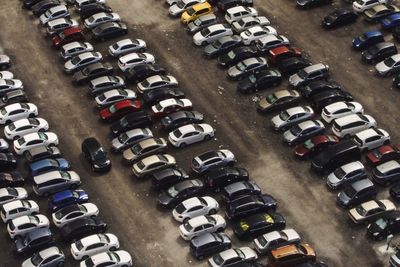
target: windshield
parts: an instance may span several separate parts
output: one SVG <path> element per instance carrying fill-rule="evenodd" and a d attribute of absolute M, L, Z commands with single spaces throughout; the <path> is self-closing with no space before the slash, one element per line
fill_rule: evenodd
<path fill-rule="evenodd" d="M 356 0 L 355 2 L 360 5 L 364 5 L 364 0 Z"/>
<path fill-rule="evenodd" d="M 233 51 L 231 51 L 226 55 L 231 59 L 235 58 L 235 52 Z"/>
<path fill-rule="evenodd" d="M 187 9 L 187 14 L 191 16 L 195 13 L 195 10 L 191 7 Z"/>
<path fill-rule="evenodd" d="M 218 254 L 219 255 L 214 256 L 213 259 L 215 263 L 219 266 L 222 266 L 224 262 L 223 258 Z"/>
<path fill-rule="evenodd" d="M 282 111 L 279 116 L 281 120 L 286 121 L 289 117 L 289 115 L 287 111 Z"/>
<path fill-rule="evenodd" d="M 137 167 L 142 170 L 145 168 L 145 164 L 141 161 L 140 160 L 137 164 Z"/>
<path fill-rule="evenodd" d="M 103 94 L 99 96 L 98 95 L 98 99 L 103 102 L 106 98 L 107 97 Z"/>
<path fill-rule="evenodd" d="M 347 173 L 341 168 L 339 168 L 334 171 L 334 175 L 339 179 L 341 180 L 345 175 Z"/>
<path fill-rule="evenodd" d="M 267 244 L 267 240 L 263 237 L 265 236 L 261 236 L 257 238 L 259 239 L 258 240 L 261 246 L 265 246 Z"/>
<path fill-rule="evenodd" d="M 346 196 L 351 197 L 356 194 L 356 190 L 351 186 L 347 187 L 346 187 L 344 191 L 345 195 L 348 195 Z"/>
<path fill-rule="evenodd" d="M 202 23 L 203 22 L 199 19 L 197 19 L 192 23 L 196 26 L 200 26 Z"/>
<path fill-rule="evenodd" d="M 188 223 L 184 223 L 184 228 L 189 232 L 194 228 L 187 222 Z"/>
<path fill-rule="evenodd" d="M 277 97 L 273 94 L 269 95 L 266 97 L 267 102 L 271 104 L 275 102 L 277 99 Z"/>
<path fill-rule="evenodd" d="M 384 229 L 387 227 L 387 221 L 385 219 L 381 218 L 379 219 L 374 223 L 379 227 L 379 228 L 383 230 Z"/>
<path fill-rule="evenodd" d="M 382 155 L 378 149 L 374 150 L 373 149 L 372 153 L 376 158 L 380 159 L 380 158 Z"/>
<path fill-rule="evenodd" d="M 311 139 L 308 140 L 304 142 L 304 147 L 308 149 L 312 149 L 315 145 L 312 141 Z"/>
<path fill-rule="evenodd" d="M 174 186 L 173 186 L 169 188 L 168 191 L 168 195 L 172 197 L 173 197 L 177 196 L 179 192 L 178 192 Z"/>
<path fill-rule="evenodd" d="M 109 112 L 111 113 L 115 113 L 117 110 L 115 106 L 116 105 L 113 105 L 109 107 Z"/>
<path fill-rule="evenodd" d="M 173 134 L 174 135 L 177 137 L 181 137 L 182 136 L 182 132 L 178 129 L 174 131 Z"/>
<path fill-rule="evenodd" d="M 125 133 L 121 134 L 118 138 L 118 139 L 121 143 L 125 143 L 129 138 L 127 134 Z"/>
<path fill-rule="evenodd" d="M 297 125 L 293 126 L 290 130 L 291 133 L 296 136 L 301 133 L 302 129 Z"/>
<path fill-rule="evenodd" d="M 206 28 L 202 30 L 201 33 L 202 36 L 208 36 L 210 34 L 210 30 L 207 28 Z"/>
<path fill-rule="evenodd" d="M 391 67 L 392 66 L 396 63 L 395 59 L 394 61 L 392 57 L 390 57 L 388 58 L 385 60 L 384 59 L 384 64 L 387 66 Z"/>
<path fill-rule="evenodd" d="M 76 247 L 79 251 L 83 249 L 84 247 L 81 241 L 79 240 L 75 242 Z"/>
<path fill-rule="evenodd" d="M 12 131 L 16 129 L 14 128 L 16 128 L 14 123 L 12 123 L 8 125 L 9 130 Z"/>
<path fill-rule="evenodd" d="M 300 78 L 306 78 L 307 76 L 307 72 L 305 71 L 303 70 L 305 69 L 301 69 L 297 74 Z"/>
<path fill-rule="evenodd" d="M 74 57 L 71 61 L 71 63 L 75 65 L 80 62 L 80 57 L 78 56 L 76 57 Z"/>
<path fill-rule="evenodd" d="M 367 211 L 361 206 L 357 206 L 359 207 L 356 207 L 356 211 L 361 215 L 364 216 L 365 215 Z"/>
<path fill-rule="evenodd" d="M 241 62 L 237 64 L 236 67 L 238 70 L 242 71 L 246 69 L 246 65 L 242 62 Z"/>
<path fill-rule="evenodd" d="M 34 266 L 38 266 L 43 260 L 43 258 L 41 257 L 39 253 L 36 253 L 31 259 L 31 261 Z"/>
<path fill-rule="evenodd" d="M 184 9 L 185 8 L 185 4 L 182 0 L 178 0 L 176 3 L 176 4 L 180 9 Z"/>

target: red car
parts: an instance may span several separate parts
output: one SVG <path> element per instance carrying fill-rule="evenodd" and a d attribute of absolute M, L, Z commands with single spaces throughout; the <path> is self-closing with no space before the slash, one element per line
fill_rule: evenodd
<path fill-rule="evenodd" d="M 169 99 L 163 100 L 161 101 L 157 104 L 151 107 L 153 117 L 158 118 L 164 117 L 168 114 L 179 111 L 186 110 L 192 110 L 192 102 L 188 99 L 179 99 L 171 98 Z"/>
<path fill-rule="evenodd" d="M 368 164 L 373 165 L 371 166 L 376 166 L 387 161 L 394 160 L 400 160 L 400 144 L 398 144 L 394 146 L 392 145 L 384 145 L 377 148 L 368 152 L 366 157 L 367 159 Z"/>
<path fill-rule="evenodd" d="M 339 142 L 339 138 L 333 135 L 317 135 L 307 140 L 303 143 L 296 146 L 294 150 L 295 155 L 300 158 L 302 159 L 313 156 L 314 155 L 322 150 L 328 146 L 336 144 Z"/>
<path fill-rule="evenodd" d="M 136 100 L 135 101 L 129 100 L 124 100 L 116 103 L 108 107 L 103 109 L 100 111 L 100 115 L 101 119 L 107 122 L 111 122 L 117 119 L 121 118 L 129 113 L 141 110 L 142 108 L 140 101 Z"/>
<path fill-rule="evenodd" d="M 52 37 L 53 46 L 56 48 L 59 48 L 64 45 L 71 42 L 76 41 L 80 41 L 84 40 L 84 36 L 80 28 L 78 27 L 71 27 L 59 33 Z"/>
<path fill-rule="evenodd" d="M 269 50 L 267 57 L 270 63 L 274 65 L 278 64 L 282 60 L 294 57 L 301 57 L 302 55 L 302 53 L 300 49 L 294 47 L 290 48 L 289 48 L 285 46 L 280 46 L 273 49 Z"/>

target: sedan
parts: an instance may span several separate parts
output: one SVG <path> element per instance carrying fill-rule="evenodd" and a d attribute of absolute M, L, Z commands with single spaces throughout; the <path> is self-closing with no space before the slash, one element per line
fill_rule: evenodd
<path fill-rule="evenodd" d="M 33 176 L 39 175 L 41 173 L 58 170 L 61 171 L 66 171 L 70 169 L 70 165 L 69 161 L 63 158 L 57 158 L 55 159 L 45 159 L 38 161 L 29 164 L 30 174 Z"/>
<path fill-rule="evenodd" d="M 264 254 L 276 248 L 285 246 L 286 245 L 295 244 L 300 243 L 301 239 L 298 233 L 293 229 L 284 229 L 286 230 L 279 231 L 275 231 L 268 233 L 262 235 L 253 240 L 253 243 L 255 248 L 258 253 L 263 254 Z"/>
<path fill-rule="evenodd" d="M 89 90 L 90 94 L 93 95 L 97 95 L 106 91 L 117 88 L 125 88 L 125 81 L 119 76 L 103 76 L 94 79 L 90 81 Z"/>
<path fill-rule="evenodd" d="M 332 0 L 297 0 L 296 4 L 298 8 L 305 9 L 320 6 L 327 5 L 332 3 Z"/>
<path fill-rule="evenodd" d="M 260 99 L 257 105 L 257 111 L 264 113 L 279 109 L 286 108 L 293 106 L 295 106 L 300 100 L 300 94 L 295 90 L 281 90 Z"/>
<path fill-rule="evenodd" d="M 380 31 L 374 30 L 363 33 L 361 36 L 359 36 L 354 39 L 353 38 L 352 44 L 353 48 L 359 50 L 364 50 L 370 47 L 371 46 L 381 42 L 384 42 L 384 38 L 383 34 Z"/>
<path fill-rule="evenodd" d="M 68 74 L 71 74 L 82 69 L 86 66 L 93 63 L 98 62 L 102 60 L 102 56 L 101 53 L 97 52 L 85 52 L 74 57 L 68 61 L 64 64 L 64 72 Z"/>
<path fill-rule="evenodd" d="M 189 124 L 199 123 L 203 122 L 203 118 L 204 116 L 200 112 L 194 111 L 180 111 L 173 113 L 161 119 L 161 127 L 166 130 L 173 130 L 179 127 Z"/>
<path fill-rule="evenodd" d="M 295 57 L 300 58 L 302 57 L 302 53 L 300 49 L 295 47 L 279 46 L 275 48 L 268 51 L 267 57 L 269 62 L 274 65 L 278 65 L 281 61 Z"/>
<path fill-rule="evenodd" d="M 12 72 L 8 71 L 0 71 L 0 79 L 3 80 L 9 80 L 14 78 L 14 74 Z"/>
<path fill-rule="evenodd" d="M 384 76 L 388 76 L 399 73 L 400 71 L 400 54 L 395 54 L 376 64 L 375 68 L 379 75 Z"/>
<path fill-rule="evenodd" d="M 108 107 L 103 109 L 100 111 L 100 115 L 101 119 L 107 122 L 111 122 L 121 118 L 129 113 L 142 110 L 142 106 L 139 100 L 124 100 L 115 103 Z"/>
<path fill-rule="evenodd" d="M 49 125 L 47 121 L 45 119 L 39 118 L 28 118 L 26 119 L 21 119 L 13 122 L 8 125 L 4 128 L 4 133 L 5 137 L 9 140 L 13 140 L 18 139 L 22 136 L 23 136 L 27 134 L 46 131 L 49 129 Z"/>
<path fill-rule="evenodd" d="M 12 201 L 17 200 L 22 200 L 27 198 L 28 196 L 28 194 L 26 190 L 22 187 L 8 187 L 4 188 L 0 188 L 0 205 L 3 205 Z"/>
<path fill-rule="evenodd" d="M 380 218 L 368 225 L 367 230 L 367 236 L 372 239 L 375 240 L 381 240 L 385 239 L 390 235 L 394 235 L 399 233 L 400 231 L 400 212 L 398 211 L 393 211 L 386 214 Z M 400 262 L 400 255 L 397 255 L 397 261 Z"/>
<path fill-rule="evenodd" d="M 38 110 L 37 106 L 31 103 L 14 103 L 16 104 L 11 104 L 4 107 L 0 109 L 0 124 L 10 124 L 11 122 L 26 118 L 32 118 L 38 115 Z"/>
<path fill-rule="evenodd" d="M 68 60 L 73 57 L 83 53 L 86 52 L 91 52 L 95 49 L 93 47 L 90 43 L 86 42 L 80 42 L 74 41 L 76 42 L 71 42 L 62 46 L 60 54 L 61 58 L 65 60 Z"/>
<path fill-rule="evenodd" d="M 136 65 L 129 69 L 127 71 L 125 74 L 126 80 L 133 83 L 137 83 L 142 81 L 152 76 L 161 75 L 166 75 L 167 73 L 166 69 L 157 64 L 138 64 L 140 65 Z"/>
<path fill-rule="evenodd" d="M 398 13 L 400 10 L 397 6 L 393 5 L 383 4 L 378 4 L 380 5 L 376 5 L 373 7 L 368 9 L 363 12 L 364 18 L 369 22 L 373 23 L 378 22 L 385 18 L 386 17 L 395 13 Z"/>
<path fill-rule="evenodd" d="M 224 218 L 220 215 L 201 215 L 203 216 L 198 216 L 189 220 L 181 225 L 180 224 L 179 230 L 181 237 L 185 240 L 190 240 L 196 237 L 207 233 L 222 232 L 226 226 L 226 222 Z"/>
<path fill-rule="evenodd" d="M 125 35 L 129 32 L 128 31 L 127 25 L 121 22 L 106 22 L 92 29 L 93 38 L 96 40 L 103 41 L 108 39 Z"/>
<path fill-rule="evenodd" d="M 120 16 L 116 13 L 108 13 L 103 12 L 92 15 L 91 17 L 90 17 L 84 20 L 84 26 L 89 29 L 92 29 L 96 27 L 101 24 L 108 22 L 118 22 L 121 20 Z"/>
<path fill-rule="evenodd" d="M 396 27 L 400 25 L 400 13 L 395 13 L 388 16 L 381 20 L 381 25 L 384 30 L 388 30 L 389 31 Z"/>
<path fill-rule="evenodd" d="M 246 94 L 253 93 L 257 91 L 267 89 L 272 87 L 276 87 L 278 85 L 282 82 L 282 75 L 278 70 L 274 69 L 260 69 L 262 70 L 257 70 L 257 72 L 250 75 L 246 77 L 241 81 L 237 84 L 237 90 L 241 93 Z"/>
<path fill-rule="evenodd" d="M 153 137 L 152 131 L 148 128 L 141 129 L 137 128 L 135 129 L 129 130 L 125 132 L 120 134 L 118 137 L 113 139 L 112 142 L 112 149 L 117 152 L 121 151 L 129 146 L 131 146 L 143 140 L 145 140 Z"/>
<path fill-rule="evenodd" d="M 188 99 L 179 99 L 171 98 L 169 99 L 163 100 L 158 103 L 158 104 L 151 107 L 153 115 L 153 117 L 158 118 L 163 117 L 171 113 L 179 111 L 190 110 L 192 109 L 192 102 Z"/>
<path fill-rule="evenodd" d="M 382 146 L 377 148 L 373 150 L 368 152 L 366 156 L 367 161 L 370 165 L 375 166 L 391 160 L 400 160 L 400 145 L 384 145 Z"/>
<path fill-rule="evenodd" d="M 204 46 L 224 36 L 228 36 L 233 35 L 232 29 L 228 26 L 224 24 L 215 24 L 205 28 L 199 32 L 196 33 L 193 37 L 193 41 L 195 45 L 200 46 Z"/>
<path fill-rule="evenodd" d="M 333 145 L 339 143 L 339 138 L 333 135 L 317 135 L 307 140 L 303 143 L 296 146 L 294 150 L 295 155 L 299 158 L 303 159 L 311 157 L 318 153 L 324 149 L 328 146 Z"/>
<path fill-rule="evenodd" d="M 140 159 L 146 156 L 153 154 L 157 152 L 162 152 L 167 148 L 167 144 L 164 138 L 149 138 L 134 144 L 123 152 L 123 158 L 129 163 L 135 162 Z"/>
<path fill-rule="evenodd" d="M 18 103 L 24 103 L 28 102 L 28 97 L 24 90 L 20 89 L 18 89 L 5 93 L 0 99 L 0 108 L 4 107 L 11 104 Z"/>
<path fill-rule="evenodd" d="M 162 207 L 169 208 L 173 208 L 179 203 L 189 198 L 196 196 L 200 194 L 205 190 L 204 185 L 202 181 L 198 179 L 186 179 L 170 187 L 158 195 L 158 202 Z"/>
<path fill-rule="evenodd" d="M 186 223 L 191 219 L 198 216 L 208 215 L 212 215 L 217 213 L 219 209 L 219 204 L 214 198 L 207 196 L 204 197 L 195 197 L 188 199 L 184 201 L 180 204 L 175 207 L 172 213 L 175 220 Z"/>
<path fill-rule="evenodd" d="M 336 102 L 326 106 L 323 109 L 321 115 L 322 118 L 325 122 L 330 123 L 335 119 L 343 117 L 347 115 L 354 114 L 363 114 L 364 112 L 363 106 L 360 103 L 356 102 L 346 102 L 340 101 L 342 102 Z"/>
<path fill-rule="evenodd" d="M 199 174 L 218 168 L 228 166 L 233 166 L 236 161 L 235 155 L 229 150 L 225 149 L 221 149 L 219 150 L 212 150 L 201 154 L 194 157 L 191 164 L 191 168 L 194 172 Z"/>
<path fill-rule="evenodd" d="M 158 154 L 156 155 L 152 155 L 144 158 L 140 160 L 132 166 L 132 171 L 136 177 L 141 178 L 160 170 L 176 166 L 176 161 L 174 157 L 168 154 Z"/>
<path fill-rule="evenodd" d="M 256 46 L 260 52 L 266 52 L 277 47 L 282 46 L 289 46 L 290 44 L 290 42 L 288 38 L 282 35 L 274 35 L 270 34 L 259 38 L 256 42 Z"/>
<path fill-rule="evenodd" d="M 257 25 L 250 28 L 240 33 L 240 36 L 244 45 L 255 45 L 257 40 L 265 36 L 271 35 L 275 35 L 276 36 L 278 34 L 276 29 L 270 26 L 261 26 Z"/>
<path fill-rule="evenodd" d="M 336 28 L 342 26 L 348 25 L 356 22 L 358 15 L 357 13 L 351 10 L 347 9 L 337 9 L 330 13 L 322 19 L 321 26 L 328 29 Z"/>
<path fill-rule="evenodd" d="M 264 16 L 259 16 L 255 17 L 251 16 L 249 16 L 241 19 L 232 23 L 231 25 L 233 30 L 238 33 L 240 33 L 254 26 L 266 26 L 270 25 L 270 21 Z"/>
<path fill-rule="evenodd" d="M 179 16 L 190 7 L 196 4 L 198 4 L 206 2 L 206 0 L 180 0 L 170 6 L 168 11 L 170 15 L 175 17 Z"/>
<path fill-rule="evenodd" d="M 79 260 L 86 259 L 91 256 L 104 252 L 113 251 L 117 250 L 120 246 L 118 238 L 113 234 L 108 233 L 106 234 L 96 234 L 85 237 L 76 241 L 71 244 L 70 249 L 72 255 L 75 260 Z"/>
<path fill-rule="evenodd" d="M 224 233 L 207 233 L 195 238 L 191 239 L 190 244 L 190 254 L 197 259 L 201 260 L 205 257 L 231 248 L 232 244 L 230 237 Z"/>
<path fill-rule="evenodd" d="M 99 213 L 99 211 L 96 205 L 92 203 L 85 203 L 81 204 L 73 204 L 63 208 L 59 210 L 52 214 L 52 219 L 56 227 L 60 228 L 69 223 L 75 220 L 88 217 L 96 217 Z"/>
<path fill-rule="evenodd" d="M 152 185 L 157 191 L 166 189 L 178 183 L 186 180 L 189 179 L 189 175 L 183 170 L 181 168 L 175 167 L 173 168 L 169 168 L 161 170 L 151 174 L 150 176 L 152 181 Z"/>
<path fill-rule="evenodd" d="M 22 137 L 14 141 L 14 149 L 17 155 L 22 155 L 27 151 L 35 147 L 44 146 L 54 146 L 58 145 L 59 141 L 59 140 L 56 134 L 52 132 L 39 132 L 37 133 L 33 133 L 25 135 Z"/>
<path fill-rule="evenodd" d="M 213 58 L 223 54 L 233 49 L 242 45 L 241 40 L 242 40 L 239 36 L 235 35 L 230 35 L 232 36 L 224 36 L 218 39 L 204 48 L 204 55 L 209 58 Z"/>
<path fill-rule="evenodd" d="M 17 187 L 24 186 L 25 181 L 22 175 L 18 172 L 0 172 L 0 188 L 7 187 Z"/>
<path fill-rule="evenodd" d="M 132 100 L 137 98 L 135 97 L 137 97 L 135 92 L 129 89 L 112 89 L 114 90 L 107 91 L 95 97 L 96 104 L 98 108 L 104 108 L 117 102 L 125 100 Z"/>
<path fill-rule="evenodd" d="M 218 267 L 239 266 L 241 264 L 251 263 L 255 261 L 258 257 L 256 252 L 252 249 L 249 247 L 239 247 L 241 248 L 230 249 L 223 251 L 218 254 L 215 255 L 208 260 L 208 266 L 213 267 Z M 243 266 L 247 266 L 248 265 L 243 265 Z"/>
<path fill-rule="evenodd" d="M 301 122 L 311 119 L 314 115 L 314 112 L 311 107 L 307 106 L 298 106 L 296 107 L 290 108 L 282 111 L 271 119 L 271 123 L 274 130 L 279 131 L 285 131 L 290 127 Z"/>
<path fill-rule="evenodd" d="M 309 84 L 311 82 L 315 80 L 317 80 L 326 79 L 329 75 L 329 66 L 325 65 L 321 63 L 319 63 L 305 68 L 301 70 L 295 74 L 289 77 L 289 85 L 294 87 L 298 87 Z"/>
<path fill-rule="evenodd" d="M 319 120 L 309 120 L 300 123 L 292 127 L 288 130 L 283 133 L 283 138 L 285 142 L 289 145 L 293 145 L 308 139 L 313 136 L 320 134 L 321 134 L 325 131 L 325 127 L 323 123 Z"/>
<path fill-rule="evenodd" d="M 156 90 L 152 90 L 144 92 L 142 95 L 143 99 L 146 104 L 150 106 L 154 105 L 163 100 L 171 98 L 176 98 L 180 99 L 181 98 L 185 98 L 185 93 L 181 90 L 177 88 L 163 87 Z"/>
<path fill-rule="evenodd" d="M 12 239 L 26 235 L 29 232 L 34 231 L 39 228 L 49 228 L 50 223 L 47 217 L 41 214 L 36 214 L 38 215 L 25 215 L 14 219 L 7 223 L 7 230 L 10 237 Z"/>
<path fill-rule="evenodd" d="M 155 63 L 155 59 L 153 55 L 149 53 L 144 53 L 135 52 L 125 55 L 121 56 L 118 61 L 118 65 L 121 70 L 125 72 L 126 71 L 130 68 L 136 65 L 141 64 L 149 64 L 147 63 L 153 64 Z"/>
<path fill-rule="evenodd" d="M 373 200 L 365 202 L 349 210 L 348 214 L 350 218 L 354 223 L 359 224 L 370 221 L 377 218 L 381 217 L 390 212 L 396 210 L 396 206 L 391 201 L 387 199 L 381 200 Z"/>
<path fill-rule="evenodd" d="M 101 267 L 105 266 L 120 267 L 129 267 L 133 266 L 132 259 L 131 255 L 126 251 L 122 250 L 116 250 L 118 251 L 101 252 L 103 253 L 96 254 L 85 260 L 80 262 L 80 267 Z"/>
<path fill-rule="evenodd" d="M 108 47 L 108 51 L 110 55 L 116 57 L 124 55 L 129 53 L 136 52 L 143 52 L 146 50 L 147 46 L 146 42 L 144 40 L 140 39 L 134 39 L 126 38 L 128 39 L 124 39 L 120 40 L 113 44 Z"/>
<path fill-rule="evenodd" d="M 50 211 L 54 213 L 55 212 L 60 209 L 73 204 L 79 204 L 86 203 L 89 199 L 88 195 L 85 191 L 81 189 L 76 189 L 78 190 L 65 190 L 54 194 L 49 198 L 48 203 L 48 207 Z"/>
<path fill-rule="evenodd" d="M 23 84 L 21 80 L 15 79 L 0 79 L 0 94 L 2 97 L 5 93 L 19 89 L 23 89 Z"/>
<path fill-rule="evenodd" d="M 177 87 L 178 83 L 177 79 L 173 76 L 169 75 L 155 75 L 147 78 L 141 82 L 137 83 L 138 92 L 142 94 L 148 91 L 150 91 L 156 89 L 164 88 Z"/>
<path fill-rule="evenodd" d="M 77 85 L 86 83 L 94 79 L 104 76 L 110 76 L 112 75 L 114 70 L 113 69 L 112 65 L 107 63 L 96 62 L 96 63 L 91 64 L 79 71 L 73 74 L 73 83 L 77 84 Z"/>
<path fill-rule="evenodd" d="M 222 55 L 218 57 L 218 64 L 223 67 L 229 67 L 234 65 L 242 60 L 247 59 L 245 58 L 260 56 L 260 53 L 255 46 L 242 46 L 233 49 L 227 53 Z"/>
<path fill-rule="evenodd" d="M 262 57 L 251 57 L 253 58 L 248 58 L 238 63 L 234 66 L 228 69 L 227 74 L 228 77 L 235 80 L 239 80 L 246 76 L 260 71 L 265 70 L 269 67 L 268 66 L 266 59 Z"/>
<path fill-rule="evenodd" d="M 173 131 L 168 134 L 168 139 L 173 146 L 182 148 L 187 146 L 187 145 L 191 144 L 205 140 L 210 140 L 214 135 L 214 129 L 208 124 L 187 124 L 189 125 L 182 126 Z"/>

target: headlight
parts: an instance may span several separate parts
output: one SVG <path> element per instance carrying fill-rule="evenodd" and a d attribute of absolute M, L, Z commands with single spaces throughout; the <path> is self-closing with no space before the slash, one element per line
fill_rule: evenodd
<path fill-rule="evenodd" d="M 100 166 L 96 164 L 93 164 L 94 168 L 100 168 Z"/>

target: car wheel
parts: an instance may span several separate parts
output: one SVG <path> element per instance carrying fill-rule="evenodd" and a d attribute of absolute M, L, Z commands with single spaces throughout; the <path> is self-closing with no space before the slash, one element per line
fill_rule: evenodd
<path fill-rule="evenodd" d="M 63 267 L 64 265 L 64 261 L 60 261 L 57 265 L 57 267 Z"/>
<path fill-rule="evenodd" d="M 203 140 L 206 140 L 204 141 L 209 140 L 211 139 L 211 136 L 210 135 L 206 135 Z"/>
<path fill-rule="evenodd" d="M 13 139 L 16 140 L 20 138 L 20 136 L 16 135 L 16 137 L 15 135 Z"/>
<path fill-rule="evenodd" d="M 203 46 L 207 45 L 207 43 L 208 42 L 204 41 L 200 44 Z"/>
<path fill-rule="evenodd" d="M 112 247 L 111 246 L 110 251 L 116 251 L 118 249 L 116 247 Z"/>
<path fill-rule="evenodd" d="M 185 144 L 184 142 L 180 144 L 179 147 L 182 148 L 186 147 L 186 142 Z"/>
<path fill-rule="evenodd" d="M 81 258 L 83 261 L 89 258 L 90 257 L 86 255 Z"/>
<path fill-rule="evenodd" d="M 208 214 L 211 215 L 213 215 L 217 213 L 218 212 L 214 209 L 211 209 Z"/>
<path fill-rule="evenodd" d="M 200 256 L 198 256 L 197 259 L 199 260 L 203 260 L 204 258 L 204 256 L 202 255 Z"/>
<path fill-rule="evenodd" d="M 223 232 L 224 230 L 222 227 L 220 228 L 219 229 L 218 227 L 217 232 Z"/>
<path fill-rule="evenodd" d="M 35 114 L 31 113 L 31 115 L 30 113 L 28 117 L 30 118 L 34 118 L 35 116 Z"/>
<path fill-rule="evenodd" d="M 6 120 L 5 124 L 7 125 L 11 123 L 13 121 L 9 120 Z"/>
<path fill-rule="evenodd" d="M 74 190 L 79 187 L 78 186 L 77 184 L 76 184 L 74 184 L 69 187 Z"/>
<path fill-rule="evenodd" d="M 190 219 L 191 218 L 185 218 L 183 221 L 183 223 L 187 223 Z"/>

